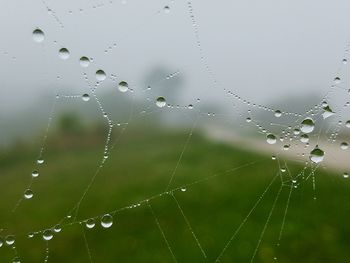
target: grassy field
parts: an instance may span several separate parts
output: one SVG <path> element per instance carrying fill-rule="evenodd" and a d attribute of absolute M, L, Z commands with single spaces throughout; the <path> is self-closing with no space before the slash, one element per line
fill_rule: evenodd
<path fill-rule="evenodd" d="M 185 191 L 177 190 L 172 194 L 166 194 L 148 201 L 178 262 L 214 262 L 236 229 L 245 222 L 221 258 L 221 262 L 250 262 L 258 243 L 260 244 L 253 262 L 349 262 L 350 227 L 349 182 L 340 176 L 320 171 L 316 173 L 316 201 L 311 180 L 299 182 L 298 188 L 293 189 L 280 243 L 277 245 L 290 188 L 284 185 L 278 199 L 276 197 L 281 185 L 280 176 L 273 180 L 279 169 L 276 161 L 271 160 L 271 156 L 262 156 L 206 140 L 194 133 L 178 166 L 170 190 L 188 184 Z M 34 197 L 21 203 L 14 213 L 11 212 L 30 180 L 31 171 L 38 168 L 35 163 L 38 146 L 18 146 L 3 152 L 0 158 L 0 226 L 2 238 L 11 233 L 16 235 L 16 249 L 22 262 L 44 262 L 46 243 L 39 234 L 29 239 L 26 233 L 51 227 L 61 220 L 78 201 L 89 183 L 103 155 L 103 141 L 64 136 L 65 140 L 53 139 L 49 141 L 45 153 L 45 163 L 39 167 L 39 177 L 35 179 L 32 187 Z M 135 129 L 130 129 L 121 136 L 82 202 L 76 220 L 81 220 L 131 205 L 165 191 L 187 138 L 187 134 Z M 145 202 L 135 208 L 123 210 L 115 214 L 113 227 L 104 230 L 98 222 L 93 229 L 88 229 L 82 224 L 67 225 L 48 242 L 49 262 L 90 262 L 89 253 L 93 262 L 173 262 L 172 257 L 150 208 Z M 0 262 L 12 262 L 16 251 L 4 244 L 0 249 Z M 292 175 L 298 173 L 303 167 L 287 162 Z M 246 217 L 271 182 L 271 186 L 246 221 Z M 203 255 L 186 221 L 187 219 L 207 257 Z M 276 199 L 275 208 L 269 218 L 270 209 Z M 268 218 L 269 222 L 261 239 L 260 237 Z M 87 143 L 72 143 L 79 140 Z M 70 222 L 67 218 L 62 224 Z M 180 204 L 180 210 L 175 200 Z"/>

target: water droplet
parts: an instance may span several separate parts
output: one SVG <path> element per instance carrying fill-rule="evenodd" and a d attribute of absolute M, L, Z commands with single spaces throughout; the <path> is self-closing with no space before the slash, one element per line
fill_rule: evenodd
<path fill-rule="evenodd" d="M 165 106 L 166 106 L 166 101 L 164 97 L 158 97 L 156 100 L 156 105 L 161 108 Z"/>
<path fill-rule="evenodd" d="M 33 238 L 34 237 L 34 233 L 33 232 L 29 232 L 31 233 L 28 233 L 27 237 L 28 235 L 28 238 Z"/>
<path fill-rule="evenodd" d="M 59 51 L 59 57 L 64 60 L 68 59 L 70 55 L 69 50 L 66 48 L 61 48 Z"/>
<path fill-rule="evenodd" d="M 4 238 L 0 237 L 0 247 L 2 247 L 4 243 L 3 239 Z"/>
<path fill-rule="evenodd" d="M 349 178 L 349 174 L 346 172 L 343 173 L 343 178 Z"/>
<path fill-rule="evenodd" d="M 102 81 L 106 79 L 106 75 L 104 71 L 100 69 L 101 70 L 97 70 L 95 76 L 96 74 L 96 78 L 98 81 Z"/>
<path fill-rule="evenodd" d="M 347 59 L 344 58 L 342 61 L 343 64 L 347 64 Z"/>
<path fill-rule="evenodd" d="M 45 38 L 44 32 L 40 29 L 38 28 L 34 30 L 32 34 L 33 40 L 38 43 L 42 42 Z"/>
<path fill-rule="evenodd" d="M 9 244 L 9 246 L 14 244 L 15 242 L 15 237 L 12 235 L 8 235 L 7 237 L 6 235 L 5 241 L 8 246 Z"/>
<path fill-rule="evenodd" d="M 165 14 L 166 12 L 166 14 L 170 12 L 170 7 L 168 6 L 166 6 L 163 8 L 164 12 Z"/>
<path fill-rule="evenodd" d="M 182 187 L 181 190 L 182 192 L 186 192 L 188 190 L 184 187 Z"/>
<path fill-rule="evenodd" d="M 90 100 L 90 96 L 87 94 L 83 94 L 82 96 L 82 100 L 86 102 Z"/>
<path fill-rule="evenodd" d="M 324 151 L 317 147 L 319 146 L 317 144 L 316 146 L 310 153 L 310 160 L 315 163 L 319 163 L 323 161 L 324 157 Z"/>
<path fill-rule="evenodd" d="M 300 134 L 300 130 L 298 129 L 294 129 L 293 131 L 294 135 L 299 135 Z"/>
<path fill-rule="evenodd" d="M 323 108 L 324 112 L 322 113 L 323 119 L 325 119 L 333 115 L 334 115 L 334 113 L 328 105 L 324 107 Z"/>
<path fill-rule="evenodd" d="M 43 232 L 43 236 L 42 236 L 44 240 L 48 241 L 52 239 L 53 237 L 53 233 L 51 229 L 48 229 Z"/>
<path fill-rule="evenodd" d="M 346 121 L 346 124 L 345 124 L 347 128 L 350 128 L 350 120 Z"/>
<path fill-rule="evenodd" d="M 347 142 L 343 142 L 340 144 L 340 148 L 343 150 L 349 149 L 348 148 L 348 143 Z"/>
<path fill-rule="evenodd" d="M 80 61 L 80 66 L 85 68 L 89 66 L 90 65 L 90 61 L 88 57 L 83 56 L 82 58 L 81 56 L 79 63 Z"/>
<path fill-rule="evenodd" d="M 113 217 L 109 214 L 105 214 L 101 219 L 101 226 L 104 228 L 108 228 L 112 226 L 113 222 Z"/>
<path fill-rule="evenodd" d="M 307 143 L 309 140 L 309 136 L 306 134 L 302 134 L 300 137 L 300 141 L 304 143 Z"/>
<path fill-rule="evenodd" d="M 336 84 L 340 84 L 341 82 L 341 81 L 340 77 L 335 77 L 334 80 L 335 85 Z"/>
<path fill-rule="evenodd" d="M 38 159 L 37 162 L 37 164 L 43 164 L 44 162 L 44 160 L 42 159 Z"/>
<path fill-rule="evenodd" d="M 128 83 L 124 81 L 121 81 L 118 85 L 118 87 L 119 91 L 123 92 L 127 92 L 128 90 Z"/>
<path fill-rule="evenodd" d="M 273 155 L 271 158 L 272 160 L 276 160 L 276 156 Z"/>
<path fill-rule="evenodd" d="M 61 228 L 60 224 L 56 224 L 54 227 L 54 232 L 56 232 L 56 233 L 60 232 L 62 228 Z"/>
<path fill-rule="evenodd" d="M 268 134 L 266 137 L 266 140 L 268 144 L 275 144 L 277 140 L 276 136 L 272 134 Z"/>
<path fill-rule="evenodd" d="M 32 177 L 34 177 L 34 178 L 39 176 L 39 175 L 38 171 L 34 170 L 33 172 L 32 170 Z"/>
<path fill-rule="evenodd" d="M 251 118 L 249 117 L 247 117 L 246 120 L 247 123 L 250 123 L 251 122 Z"/>
<path fill-rule="evenodd" d="M 276 110 L 274 113 L 274 116 L 279 118 L 280 116 L 281 118 L 282 112 L 280 110 Z"/>
<path fill-rule="evenodd" d="M 95 225 L 95 220 L 93 218 L 89 218 L 91 219 L 86 220 L 85 224 L 87 228 L 92 229 Z"/>
<path fill-rule="evenodd" d="M 25 190 L 24 194 L 24 198 L 27 199 L 31 199 L 33 196 L 33 191 L 30 189 L 26 189 L 28 190 Z"/>
<path fill-rule="evenodd" d="M 301 131 L 305 133 L 311 133 L 314 129 L 314 122 L 311 118 L 307 118 L 303 120 L 301 124 Z"/>
<path fill-rule="evenodd" d="M 15 263 L 20 263 L 20 258 L 19 257 L 15 257 L 12 262 Z"/>

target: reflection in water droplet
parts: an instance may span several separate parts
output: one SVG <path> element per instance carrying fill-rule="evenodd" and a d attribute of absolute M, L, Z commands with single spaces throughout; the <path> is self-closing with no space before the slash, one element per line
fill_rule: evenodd
<path fill-rule="evenodd" d="M 86 102 L 90 100 L 90 96 L 87 94 L 83 94 L 82 96 L 82 100 Z"/>
<path fill-rule="evenodd" d="M 118 87 L 119 91 L 123 92 L 127 92 L 128 90 L 128 83 L 124 81 L 121 81 L 118 85 Z"/>
<path fill-rule="evenodd" d="M 109 214 L 105 214 L 101 219 L 101 226 L 104 228 L 108 228 L 112 226 L 113 222 L 113 217 Z"/>
<path fill-rule="evenodd" d="M 90 65 L 90 61 L 89 58 L 88 58 L 84 56 L 80 58 L 80 66 L 83 67 L 88 67 Z"/>
<path fill-rule="evenodd" d="M 334 113 L 328 105 L 323 107 L 324 112 L 322 113 L 323 119 L 325 119 L 333 115 L 334 115 Z"/>
<path fill-rule="evenodd" d="M 275 135 L 271 134 L 269 134 L 266 136 L 266 140 L 268 144 L 275 144 L 277 140 Z"/>
<path fill-rule="evenodd" d="M 311 118 L 307 118 L 303 120 L 301 124 L 301 131 L 305 133 L 311 133 L 314 129 L 314 122 Z"/>
<path fill-rule="evenodd" d="M 182 187 L 181 190 L 182 192 L 186 192 L 188 190 L 184 187 Z"/>
<path fill-rule="evenodd" d="M 70 55 L 69 50 L 66 48 L 61 48 L 59 51 L 59 57 L 64 60 L 68 59 Z"/>
<path fill-rule="evenodd" d="M 85 224 L 87 228 L 92 229 L 95 225 L 95 220 L 93 218 L 89 218 L 91 219 L 86 220 Z"/>
<path fill-rule="evenodd" d="M 7 237 L 6 235 L 5 241 L 8 246 L 9 244 L 9 246 L 14 244 L 15 242 L 15 237 L 12 235 L 8 235 Z"/>
<path fill-rule="evenodd" d="M 349 174 L 346 172 L 343 173 L 343 178 L 349 178 Z"/>
<path fill-rule="evenodd" d="M 316 146 L 310 153 L 310 160 L 315 163 L 319 163 L 323 161 L 324 157 L 324 151 L 319 148 L 318 148 L 317 144 Z"/>
<path fill-rule="evenodd" d="M 38 159 L 37 162 L 37 164 L 43 164 L 44 162 L 44 160 L 42 159 Z"/>
<path fill-rule="evenodd" d="M 43 236 L 42 236 L 44 240 L 48 241 L 52 239 L 53 237 L 53 233 L 51 229 L 48 229 L 44 231 Z"/>
<path fill-rule="evenodd" d="M 33 191 L 30 189 L 26 189 L 28 190 L 25 190 L 24 194 L 24 198 L 27 199 L 31 199 L 33 196 Z"/>
<path fill-rule="evenodd" d="M 347 142 L 343 142 L 340 144 L 340 148 L 343 150 L 349 149 L 348 148 L 348 143 Z"/>
<path fill-rule="evenodd" d="M 102 81 L 106 79 L 106 75 L 104 71 L 100 69 L 101 70 L 97 70 L 95 76 L 96 74 L 96 78 L 98 81 Z"/>
<path fill-rule="evenodd" d="M 161 108 L 165 106 L 166 106 L 166 101 L 164 97 L 158 97 L 156 101 L 156 105 Z"/>
<path fill-rule="evenodd" d="M 274 112 L 274 116 L 277 117 L 281 117 L 282 113 L 280 110 L 277 110 Z"/>
<path fill-rule="evenodd" d="M 42 42 L 45 38 L 44 32 L 40 29 L 38 28 L 34 30 L 32 34 L 33 38 L 34 41 L 38 43 Z"/>

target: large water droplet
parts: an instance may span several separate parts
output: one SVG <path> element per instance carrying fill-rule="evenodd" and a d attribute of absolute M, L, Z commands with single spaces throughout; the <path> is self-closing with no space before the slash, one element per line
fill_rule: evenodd
<path fill-rule="evenodd" d="M 59 57 L 64 60 L 68 59 L 70 55 L 69 50 L 66 48 L 61 48 L 59 51 Z"/>
<path fill-rule="evenodd" d="M 124 81 L 121 81 L 118 85 L 118 87 L 119 91 L 123 92 L 127 92 L 128 90 L 128 83 Z"/>
<path fill-rule="evenodd" d="M 14 244 L 15 242 L 15 237 L 12 235 L 8 235 L 7 237 L 6 235 L 5 241 L 8 246 L 9 244 L 9 246 Z"/>
<path fill-rule="evenodd" d="M 95 225 L 95 220 L 93 218 L 89 218 L 91 219 L 86 220 L 85 224 L 87 228 L 92 229 Z"/>
<path fill-rule="evenodd" d="M 26 189 L 28 190 L 25 190 L 24 194 L 24 198 L 27 199 L 31 199 L 33 196 L 33 191 L 30 189 Z"/>
<path fill-rule="evenodd" d="M 95 75 L 97 80 L 100 81 L 102 81 L 106 79 L 106 75 L 104 71 L 100 69 L 101 70 L 97 70 Z"/>
<path fill-rule="evenodd" d="M 88 57 L 83 56 L 82 58 L 81 56 L 79 63 L 80 61 L 80 66 L 83 67 L 88 67 L 90 65 L 90 61 Z"/>
<path fill-rule="evenodd" d="M 310 160 L 315 163 L 319 163 L 323 161 L 324 157 L 324 151 L 319 148 L 317 144 L 316 146 L 310 153 Z"/>
<path fill-rule="evenodd" d="M 268 144 L 275 144 L 277 140 L 276 136 L 272 134 L 268 134 L 266 137 L 266 140 Z"/>
<path fill-rule="evenodd" d="M 52 239 L 53 237 L 53 233 L 51 229 L 48 229 L 43 232 L 43 236 L 42 236 L 44 240 L 48 241 Z"/>
<path fill-rule="evenodd" d="M 314 122 L 311 118 L 307 118 L 303 120 L 301 124 L 301 131 L 305 133 L 311 133 L 314 129 Z"/>
<path fill-rule="evenodd" d="M 82 96 L 82 100 L 86 102 L 90 100 L 90 96 L 87 94 L 83 94 Z"/>
<path fill-rule="evenodd" d="M 108 228 L 112 226 L 113 222 L 113 217 L 109 214 L 105 214 L 101 219 L 101 226 L 104 228 Z"/>
<path fill-rule="evenodd" d="M 44 32 L 40 29 L 38 28 L 34 30 L 32 34 L 33 38 L 34 41 L 38 43 L 42 42 L 45 38 Z"/>
<path fill-rule="evenodd" d="M 161 108 L 165 106 L 166 106 L 166 101 L 164 97 L 158 97 L 156 100 L 156 105 Z"/>

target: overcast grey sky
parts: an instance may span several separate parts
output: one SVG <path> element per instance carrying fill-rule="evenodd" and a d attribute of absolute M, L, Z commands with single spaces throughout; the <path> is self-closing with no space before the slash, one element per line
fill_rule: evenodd
<path fill-rule="evenodd" d="M 35 103 L 43 92 L 55 94 L 55 89 L 68 89 L 74 94 L 84 94 L 88 89 L 82 78 L 82 70 L 79 64 L 79 58 L 84 55 L 95 59 L 87 71 L 92 78 L 96 69 L 103 68 L 108 75 L 115 74 L 118 80 L 127 80 L 137 90 L 143 88 L 145 76 L 157 67 L 164 66 L 172 72 L 179 70 L 186 80 L 183 92 L 184 104 L 189 103 L 199 96 L 203 100 L 219 102 L 224 98 L 223 86 L 250 100 L 260 103 L 267 103 L 291 94 L 299 95 L 316 92 L 323 95 L 330 86 L 344 54 L 344 48 L 350 37 L 350 2 L 345 0 L 322 1 L 318 0 L 289 1 L 283 0 L 220 1 L 196 0 L 192 2 L 193 9 L 205 60 L 201 61 L 191 20 L 189 16 L 187 1 L 149 1 L 131 0 L 124 3 L 120 1 L 46 1 L 47 6 L 55 13 L 51 14 L 41 0 L 30 1 L 2 0 L 0 15 L 1 40 L 0 45 L 0 72 L 1 80 L 0 115 L 17 112 Z M 45 41 L 39 44 L 32 41 L 32 31 L 39 26 L 45 33 Z M 71 56 L 66 62 L 58 58 L 58 51 L 63 46 L 70 50 Z M 209 65 L 219 83 L 215 88 L 205 68 L 205 62 Z M 168 15 L 162 11 L 165 5 L 171 6 Z M 105 85 L 107 92 L 108 80 Z"/>

